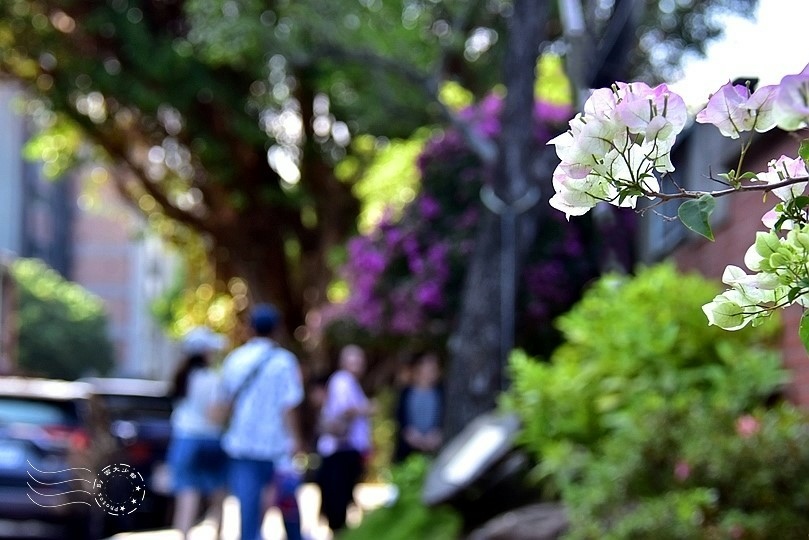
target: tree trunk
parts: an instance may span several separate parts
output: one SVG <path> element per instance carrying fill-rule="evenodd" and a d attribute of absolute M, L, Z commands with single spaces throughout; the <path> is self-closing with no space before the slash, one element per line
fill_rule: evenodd
<path fill-rule="evenodd" d="M 449 341 L 450 362 L 447 372 L 447 403 L 453 403 L 446 411 L 445 430 L 448 437 L 458 434 L 471 419 L 494 408 L 497 396 L 506 384 L 503 375 L 505 362 L 504 345 L 513 342 L 505 323 L 513 313 L 514 284 L 505 283 L 507 294 L 501 299 L 502 275 L 505 270 L 512 276 L 519 276 L 519 253 L 524 253 L 531 241 L 539 212 L 534 211 L 519 218 L 520 204 L 539 190 L 539 182 L 532 167 L 533 130 L 530 121 L 534 100 L 535 67 L 548 13 L 548 3 L 541 0 L 515 0 L 513 13 L 509 22 L 508 51 L 506 55 L 504 79 L 508 91 L 502 118 L 493 192 L 499 216 L 489 211 L 481 222 L 463 293 L 458 327 Z M 511 211 L 516 238 L 502 238 L 502 218 Z M 513 258 L 501 251 L 510 247 Z M 504 299 L 507 308 L 512 314 L 501 310 Z"/>

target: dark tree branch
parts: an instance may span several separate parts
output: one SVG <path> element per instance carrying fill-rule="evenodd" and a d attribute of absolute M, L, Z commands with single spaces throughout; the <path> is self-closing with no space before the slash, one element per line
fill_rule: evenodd
<path fill-rule="evenodd" d="M 321 55 L 340 60 L 353 62 L 363 66 L 385 71 L 399 76 L 407 82 L 422 89 L 438 106 L 444 120 L 456 128 L 473 151 L 484 164 L 492 165 L 496 160 L 497 154 L 496 146 L 487 139 L 475 133 L 470 125 L 439 99 L 440 85 L 443 73 L 427 74 L 397 59 L 382 56 L 366 50 L 348 49 L 335 44 L 329 44 L 317 49 Z M 435 63 L 440 71 L 443 67 L 443 60 L 439 60 Z M 445 57 L 442 52 L 441 58 Z"/>

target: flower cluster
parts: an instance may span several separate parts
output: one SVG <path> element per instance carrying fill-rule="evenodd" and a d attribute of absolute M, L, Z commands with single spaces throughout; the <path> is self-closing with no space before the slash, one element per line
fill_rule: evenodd
<path fill-rule="evenodd" d="M 451 329 L 459 309 L 464 277 L 475 242 L 477 224 L 485 211 L 480 200 L 480 187 L 489 180 L 490 171 L 484 167 L 457 131 L 448 130 L 428 141 L 418 159 L 421 181 L 420 192 L 397 219 L 385 218 L 371 234 L 354 237 L 349 243 L 347 260 L 341 272 L 350 290 L 349 299 L 332 315 L 335 320 L 352 323 L 377 339 L 414 338 L 442 341 Z M 597 265 L 590 255 L 599 252 L 588 247 L 594 237 L 588 223 L 568 224 L 557 213 L 545 217 L 540 224 L 543 233 L 532 245 L 521 276 L 517 320 L 522 335 L 521 344 L 531 349 L 550 344 L 540 329 L 550 328 L 549 321 L 577 300 L 583 286 L 597 274 Z M 476 133 L 492 140 L 500 134 L 501 96 L 491 95 L 459 113 Z M 571 116 L 570 108 L 547 104 L 540 101 L 533 108 L 535 142 L 538 149 L 548 142 Z"/>
<path fill-rule="evenodd" d="M 652 88 L 642 83 L 616 83 L 612 88 L 595 90 L 584 105 L 584 112 L 570 120 L 570 130 L 550 141 L 561 160 L 553 177 L 555 194 L 549 203 L 569 216 L 582 215 L 601 202 L 634 208 L 638 198 L 661 199 L 666 196 L 688 198 L 712 193 L 681 192 L 677 194 L 660 194 L 659 176 L 673 171 L 670 154 L 676 138 L 686 124 L 686 110 L 682 98 L 663 85 Z M 770 162 L 767 171 L 757 173 L 733 171 L 723 175 L 734 189 L 765 185 L 780 201 L 762 219 L 769 232 L 759 232 L 744 261 L 752 276 L 737 266 L 727 266 L 722 280 L 731 288 L 703 307 L 710 323 L 731 330 L 758 323 L 775 309 L 795 303 L 809 307 L 809 197 L 804 195 L 809 177 L 806 161 L 809 156 L 809 145 L 805 140 L 799 157 L 782 156 Z M 696 122 L 716 125 L 722 135 L 736 140 L 749 132 L 765 132 L 777 127 L 791 132 L 809 125 L 809 69 L 808 65 L 800 74 L 785 76 L 778 85 L 764 86 L 754 91 L 747 85 L 728 83 L 711 95 L 705 107 L 696 116 Z M 742 160 L 751 140 L 747 136 L 741 151 Z"/>
<path fill-rule="evenodd" d="M 422 180 L 420 192 L 412 202 L 404 208 L 401 217 L 386 216 L 371 234 L 357 236 L 349 241 L 347 260 L 341 271 L 351 291 L 348 299 L 333 315 L 335 320 L 350 321 L 373 336 L 386 337 L 445 334 L 451 314 L 456 313 L 463 266 L 473 247 L 473 234 L 479 218 L 478 194 L 487 172 L 468 149 L 460 133 L 449 130 L 429 140 L 417 161 Z M 494 137 L 500 130 L 499 115 L 503 101 L 492 95 L 477 106 L 462 111 L 462 115 L 476 133 L 486 137 Z"/>
<path fill-rule="evenodd" d="M 413 227 L 401 227 L 387 219 L 372 236 L 357 236 L 350 241 L 348 247 L 348 261 L 343 271 L 349 282 L 352 293 L 344 307 L 359 326 L 376 332 L 404 335 L 420 332 L 431 316 L 442 311 L 446 306 L 447 299 L 444 292 L 450 278 L 450 251 L 446 241 L 436 237 L 430 238 L 427 244 Z M 432 209 L 429 197 L 424 197 L 418 205 L 422 218 L 428 222 L 434 221 L 437 216 Z M 389 279 L 391 271 L 408 277 L 393 281 Z"/>
<path fill-rule="evenodd" d="M 740 329 L 750 323 L 757 325 L 771 313 L 772 308 L 783 307 L 797 301 L 802 306 L 809 306 L 809 298 L 803 297 L 809 290 L 805 283 L 809 266 L 809 228 L 799 199 L 805 190 L 807 182 L 798 182 L 773 189 L 773 194 L 782 201 L 763 216 L 762 221 L 770 230 L 757 232 L 755 243 L 747 250 L 744 261 L 748 269 L 757 273 L 749 275 L 742 269 L 733 265 L 727 266 L 723 274 L 723 282 L 731 288 L 713 299 L 702 308 L 711 323 L 728 330 Z M 767 171 L 756 175 L 757 181 L 775 185 L 783 184 L 785 180 L 809 177 L 806 164 L 803 160 L 782 156 L 776 160 L 771 161 Z M 779 233 L 784 230 L 788 231 L 785 236 Z"/>
<path fill-rule="evenodd" d="M 777 127 L 789 131 L 804 127 L 809 116 L 809 65 L 801 74 L 785 76 L 779 85 L 770 85 L 759 88 L 753 93 L 747 85 L 727 83 L 711 96 L 705 108 L 696 115 L 696 122 L 714 124 L 724 136 L 736 139 L 744 132 L 755 130 L 762 133 Z"/>
<path fill-rule="evenodd" d="M 728 265 L 723 274 L 723 282 L 731 288 L 703 307 L 709 322 L 727 330 L 737 330 L 749 324 L 758 325 L 776 309 L 796 303 L 804 307 L 809 306 L 809 222 L 806 210 L 807 200 L 804 194 L 809 176 L 805 158 L 782 156 L 768 163 L 768 170 L 752 175 L 751 181 L 773 185 L 771 191 L 780 201 L 762 217 L 762 222 L 770 230 L 758 232 L 754 243 L 748 250 L 744 258 L 745 266 L 755 274 L 749 275 L 738 266 Z M 725 84 L 709 101 L 705 109 L 697 115 L 697 121 L 715 124 L 726 137 L 737 138 L 743 132 L 753 130 L 764 132 L 777 127 L 786 130 L 794 130 L 806 126 L 809 119 L 809 65 L 801 74 L 784 77 L 779 85 L 765 86 L 752 93 L 745 86 Z"/>
<path fill-rule="evenodd" d="M 745 265 L 756 274 L 749 275 L 742 269 L 733 265 L 726 266 L 722 281 L 731 288 L 713 299 L 714 300 L 702 307 L 710 323 L 728 330 L 740 329 L 750 323 L 757 325 L 770 314 L 772 309 L 796 303 L 804 307 L 809 306 L 807 271 L 809 267 L 809 225 L 805 224 L 790 231 L 782 238 L 773 230 L 767 232 L 761 231 L 757 233 L 755 242 L 748 250 L 745 256 Z"/>
<path fill-rule="evenodd" d="M 553 175 L 555 193 L 549 204 L 568 215 L 583 215 L 601 201 L 634 208 L 638 196 L 658 192 L 659 186 L 655 173 L 674 171 L 669 155 L 675 139 L 685 125 L 687 117 L 685 104 L 682 98 L 663 85 L 652 88 L 643 83 L 616 83 L 613 87 L 594 91 L 584 105 L 584 113 L 576 115 L 570 122 L 570 130 L 550 141 L 554 145 L 561 160 Z"/>

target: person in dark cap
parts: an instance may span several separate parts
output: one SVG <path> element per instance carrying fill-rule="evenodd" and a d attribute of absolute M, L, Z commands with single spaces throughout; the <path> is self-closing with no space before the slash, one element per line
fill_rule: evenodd
<path fill-rule="evenodd" d="M 250 314 L 251 327 L 257 336 L 270 337 L 280 322 L 280 316 L 275 307 L 269 304 L 259 304 L 253 308 Z"/>
<path fill-rule="evenodd" d="M 276 469 L 301 448 L 300 432 L 295 410 L 304 397 L 298 358 L 293 353 L 281 347 L 272 337 L 281 320 L 279 312 L 271 304 L 258 304 L 251 310 L 249 320 L 253 335 L 247 342 L 232 351 L 224 360 L 222 372 L 222 395 L 233 404 L 231 416 L 221 444 L 230 458 L 229 487 L 240 503 L 241 540 L 259 540 L 263 514 L 262 498 L 272 483 Z"/>

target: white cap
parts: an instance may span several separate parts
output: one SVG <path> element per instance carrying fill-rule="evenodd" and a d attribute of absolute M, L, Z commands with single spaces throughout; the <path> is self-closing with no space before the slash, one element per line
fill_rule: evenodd
<path fill-rule="evenodd" d="M 207 327 L 201 326 L 192 329 L 183 337 L 182 344 L 182 350 L 184 354 L 189 355 L 202 354 L 224 350 L 227 345 L 227 340 L 226 336 L 214 332 Z"/>

